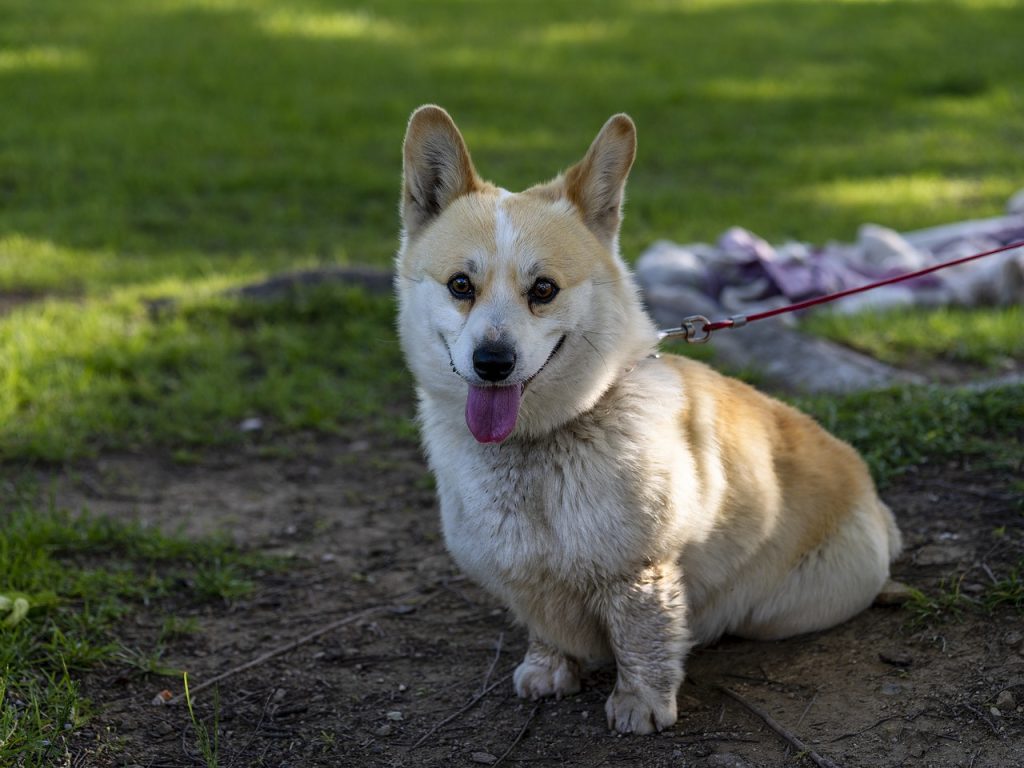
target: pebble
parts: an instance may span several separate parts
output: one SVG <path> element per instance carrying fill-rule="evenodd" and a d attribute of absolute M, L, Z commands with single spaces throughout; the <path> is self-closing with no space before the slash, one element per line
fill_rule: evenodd
<path fill-rule="evenodd" d="M 1024 634 L 1015 630 L 1009 632 L 1003 637 L 1003 641 L 1006 645 L 1013 646 L 1019 645 L 1024 639 Z"/>
<path fill-rule="evenodd" d="M 479 764 L 491 765 L 497 762 L 498 758 L 490 753 L 479 751 L 481 752 L 473 752 L 470 756 L 470 761 Z"/>
<path fill-rule="evenodd" d="M 884 682 L 881 687 L 881 692 L 883 695 L 892 696 L 900 693 L 902 689 L 900 685 L 890 682 Z"/>
<path fill-rule="evenodd" d="M 1008 690 L 1001 691 L 995 700 L 995 707 L 1001 711 L 1006 712 L 1011 712 L 1016 709 L 1017 703 L 1013 693 Z"/>
<path fill-rule="evenodd" d="M 154 729 L 159 736 L 167 736 L 174 732 L 174 727 L 169 722 L 161 721 L 154 726 Z"/>
<path fill-rule="evenodd" d="M 386 713 L 387 719 L 393 721 L 400 721 L 404 720 L 403 712 L 399 711 L 395 710 L 396 711 L 390 711 Z"/>
<path fill-rule="evenodd" d="M 933 565 L 949 565 L 957 563 L 963 560 L 969 559 L 971 552 L 970 548 L 962 545 L 943 545 L 929 544 L 919 549 L 914 556 L 914 562 L 918 565 L 926 566 Z"/>
<path fill-rule="evenodd" d="M 382 737 L 390 735 L 392 732 L 392 726 L 389 724 L 384 724 L 373 731 L 374 735 Z"/>
<path fill-rule="evenodd" d="M 900 582 L 890 580 L 886 582 L 879 594 L 878 594 L 873 602 L 877 605 L 901 605 L 907 602 L 911 599 L 912 593 L 911 588 Z"/>
<path fill-rule="evenodd" d="M 879 652 L 879 657 L 881 661 L 890 665 L 903 668 L 912 666 L 913 661 L 909 653 L 904 650 L 896 649 L 890 649 Z"/>
<path fill-rule="evenodd" d="M 704 763 L 709 768 L 750 768 L 751 764 L 738 755 L 731 753 L 720 753 L 709 755 Z"/>

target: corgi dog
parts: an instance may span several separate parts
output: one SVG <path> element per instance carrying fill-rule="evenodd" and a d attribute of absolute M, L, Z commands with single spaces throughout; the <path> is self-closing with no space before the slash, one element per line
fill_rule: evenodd
<path fill-rule="evenodd" d="M 418 417 L 429 465 L 436 476 L 444 538 L 457 565 L 505 604 L 529 632 L 528 649 L 513 678 L 520 697 L 566 696 L 578 692 L 583 665 L 614 660 L 618 677 L 605 709 L 611 730 L 643 734 L 668 727 L 677 720 L 677 695 L 689 649 L 729 633 L 746 638 L 777 639 L 834 626 L 869 606 L 884 584 L 900 545 L 900 533 L 859 455 L 804 414 L 696 361 L 656 352 L 658 337 L 617 246 L 625 183 L 637 150 L 635 124 L 624 113 L 609 118 L 580 162 L 553 180 L 514 194 L 481 179 L 463 138 L 447 111 L 429 104 L 412 113 L 405 139 L 401 213 L 403 227 L 395 277 L 401 345 L 417 385 Z"/>

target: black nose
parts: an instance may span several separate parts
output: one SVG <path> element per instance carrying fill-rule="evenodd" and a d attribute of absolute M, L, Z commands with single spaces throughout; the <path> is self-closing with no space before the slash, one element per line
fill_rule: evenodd
<path fill-rule="evenodd" d="M 478 347 L 473 354 L 473 365 L 475 371 L 483 380 L 497 382 L 506 379 L 515 367 L 516 357 L 513 348 L 507 344 L 494 342 L 487 342 Z"/>

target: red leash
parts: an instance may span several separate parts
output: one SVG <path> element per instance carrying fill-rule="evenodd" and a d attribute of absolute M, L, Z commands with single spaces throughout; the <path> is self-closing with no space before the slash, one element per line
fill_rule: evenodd
<path fill-rule="evenodd" d="M 988 256 L 1022 247 L 1024 247 L 1024 241 L 1019 241 L 1001 247 L 935 265 L 913 272 L 885 279 L 869 284 L 806 300 L 778 308 L 749 315 L 738 314 L 726 319 L 712 322 L 702 315 L 696 315 L 685 318 L 679 327 L 659 331 L 659 339 L 682 337 L 689 343 L 703 343 L 709 340 L 713 331 L 729 328 L 738 328 L 753 322 L 775 316 L 808 308 L 887 285 L 923 276 L 942 269 L 966 263 Z"/>

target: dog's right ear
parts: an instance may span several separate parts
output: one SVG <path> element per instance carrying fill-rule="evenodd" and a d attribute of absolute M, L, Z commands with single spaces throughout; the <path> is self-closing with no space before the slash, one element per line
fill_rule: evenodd
<path fill-rule="evenodd" d="M 475 171 L 463 137 L 452 119 L 444 109 L 433 105 L 425 105 L 414 111 L 410 119 L 404 143 L 402 218 L 406 235 L 412 237 L 458 197 L 481 188 L 483 183 Z"/>

